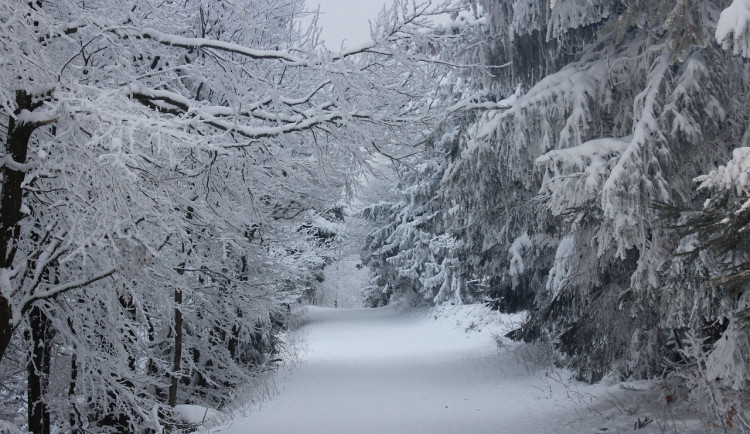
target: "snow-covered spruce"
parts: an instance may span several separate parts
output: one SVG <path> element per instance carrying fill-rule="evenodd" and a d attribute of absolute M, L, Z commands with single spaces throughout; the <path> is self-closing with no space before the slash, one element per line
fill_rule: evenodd
<path fill-rule="evenodd" d="M 436 185 L 420 203 L 429 213 L 409 204 L 413 219 L 390 219 L 387 242 L 373 246 L 384 277 L 393 263 L 413 274 L 410 283 L 431 275 L 425 248 L 411 240 L 450 238 L 453 246 L 442 257 L 460 258 L 451 265 L 452 286 L 464 292 L 450 300 L 487 300 L 508 309 L 508 299 L 533 301 L 530 320 L 511 335 L 517 339 L 554 341 L 559 363 L 572 368 L 580 379 L 664 378 L 688 387 L 718 424 L 747 426 L 747 361 L 741 354 L 748 338 L 747 327 L 739 327 L 744 310 L 744 205 L 747 201 L 740 149 L 727 167 L 711 172 L 728 161 L 734 148 L 747 145 L 750 71 L 745 60 L 749 20 L 747 0 L 686 1 L 543 0 L 499 2 L 476 1 L 483 42 L 467 44 L 464 53 L 476 52 L 483 62 L 494 66 L 491 76 L 464 73 L 453 95 L 478 88 L 476 108 L 490 102 L 509 100 L 451 127 L 461 132 L 457 145 L 431 157 L 441 172 L 417 178 L 411 185 Z M 380 287 L 409 289 L 392 276 Z M 418 292 L 429 294 L 434 281 L 425 280 Z M 412 236 L 409 225 L 423 229 L 419 238 Z M 697 215 L 679 213 L 683 210 L 700 210 Z"/>

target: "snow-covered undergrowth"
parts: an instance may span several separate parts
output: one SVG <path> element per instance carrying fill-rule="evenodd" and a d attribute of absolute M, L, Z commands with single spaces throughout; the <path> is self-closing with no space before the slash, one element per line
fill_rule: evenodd
<path fill-rule="evenodd" d="M 219 418 L 221 415 L 218 411 L 203 406 L 186 404 L 174 406 L 174 415 L 177 420 L 190 425 L 202 425 L 209 421 Z"/>
<path fill-rule="evenodd" d="M 274 399 L 280 392 L 278 385 L 279 378 L 283 379 L 305 362 L 307 354 L 306 331 L 308 320 L 305 309 L 299 309 L 291 313 L 289 321 L 289 330 L 278 337 L 280 341 L 275 359 L 268 363 L 267 369 L 257 372 L 253 380 L 231 391 L 226 398 L 227 403 L 221 410 L 195 405 L 179 405 L 175 407 L 175 418 L 180 423 L 193 428 L 197 432 L 220 432 L 222 427 L 232 423 L 235 418 L 248 416 L 251 409 L 261 406 L 263 402 Z"/>
<path fill-rule="evenodd" d="M 503 366 L 504 372 L 535 379 L 529 385 L 547 399 L 567 409 L 556 424 L 543 432 L 627 432 L 633 431 L 654 432 L 699 433 L 717 431 L 722 431 L 722 427 L 708 421 L 710 417 L 696 413 L 687 401 L 686 396 L 668 383 L 656 381 L 635 381 L 623 382 L 610 378 L 593 385 L 576 381 L 572 372 L 554 366 L 553 347 L 548 343 L 527 343 L 512 341 L 503 335 L 520 326 L 526 318 L 527 313 L 506 314 L 494 311 L 481 304 L 466 305 L 449 305 L 437 306 L 429 312 L 438 327 L 449 327 L 465 333 L 468 339 L 474 339 L 480 336 L 492 338 L 497 345 L 497 356 Z"/>
<path fill-rule="evenodd" d="M 482 304 L 471 304 L 469 305 L 444 305 L 435 307 L 431 311 L 431 316 L 437 323 L 453 325 L 458 329 L 462 329 L 468 333 L 479 333 L 504 334 L 518 327 L 522 324 L 525 317 L 525 313 L 507 314 L 492 310 Z"/>

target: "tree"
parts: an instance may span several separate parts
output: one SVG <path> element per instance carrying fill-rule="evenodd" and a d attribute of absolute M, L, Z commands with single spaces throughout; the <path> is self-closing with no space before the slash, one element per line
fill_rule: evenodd
<path fill-rule="evenodd" d="M 279 312 L 301 292 L 293 286 L 313 270 L 311 257 L 324 255 L 306 231 L 297 230 L 311 213 L 321 213 L 337 200 L 369 152 L 387 152 L 404 137 L 417 140 L 435 117 L 429 97 L 440 70 L 404 46 L 433 43 L 438 38 L 421 32 L 434 8 L 425 3 L 400 3 L 383 16 L 372 43 L 343 53 L 331 53 L 316 44 L 316 30 L 302 31 L 294 19 L 304 12 L 301 1 L 227 3 L 89 2 L 32 3 L 13 0 L 0 5 L 2 52 L 7 71 L 0 86 L 5 145 L 0 217 L 6 256 L 0 267 L 0 363 L 13 363 L 6 351 L 49 349 L 29 373 L 43 383 L 30 397 L 29 425 L 42 432 L 54 425 L 63 430 L 161 430 L 163 423 L 175 424 L 168 407 L 181 401 L 221 406 L 223 397 L 217 390 L 246 381 L 269 360 L 275 346 Z M 14 336 L 29 336 L 26 345 L 13 345 Z M 46 359 L 59 368 L 46 370 Z"/>
<path fill-rule="evenodd" d="M 441 186 L 448 169 L 460 156 L 460 145 L 472 133 L 468 125 L 475 121 L 478 112 L 506 107 L 491 78 L 498 67 L 483 62 L 487 46 L 481 42 L 488 36 L 484 25 L 486 17 L 475 2 L 462 2 L 457 4 L 460 9 L 452 14 L 450 24 L 436 27 L 432 31 L 444 40 L 438 45 L 413 47 L 418 53 L 428 51 L 435 61 L 451 66 L 441 80 L 435 97 L 439 104 L 444 105 L 443 116 L 432 126 L 431 135 L 413 154 L 393 162 L 399 173 L 398 191 L 400 200 L 375 204 L 363 210 L 362 215 L 380 226 L 370 234 L 366 242 L 364 262 L 374 270 L 373 285 L 366 290 L 366 303 L 373 306 L 383 305 L 398 298 L 415 296 L 429 303 L 453 302 L 458 303 L 477 299 L 482 291 L 478 289 L 484 282 L 466 278 L 460 251 L 466 240 L 450 231 L 449 225 L 456 203 L 449 197 L 442 197 Z"/>
<path fill-rule="evenodd" d="M 455 272 L 466 288 L 477 284 L 474 298 L 487 297 L 506 310 L 531 307 L 528 322 L 510 336 L 519 339 L 555 342 L 559 363 L 574 370 L 580 379 L 594 382 L 604 378 L 651 378 L 671 370 L 684 351 L 701 347 L 687 344 L 686 333 L 691 327 L 710 337 L 707 346 L 723 335 L 735 349 L 744 348 L 744 335 L 722 321 L 738 308 L 717 309 L 728 298 L 696 293 L 717 274 L 716 265 L 703 264 L 687 273 L 684 260 L 674 256 L 695 242 L 673 228 L 662 208 L 699 209 L 710 189 L 697 190 L 693 180 L 726 160 L 732 148 L 746 139 L 748 68 L 743 59 L 747 23 L 746 2 L 704 1 L 539 1 L 477 2 L 481 13 L 480 29 L 486 33 L 477 50 L 483 62 L 493 66 L 491 79 L 466 72 L 462 89 L 491 88 L 493 93 L 478 94 L 473 103 L 479 114 L 463 119 L 457 149 L 451 152 L 437 187 L 423 200 L 442 223 L 436 232 L 456 240 L 445 256 L 459 258 Z M 419 226 L 398 217 L 390 221 L 377 248 L 406 271 L 427 257 L 399 251 L 410 237 L 390 238 L 400 225 Z M 743 378 L 743 361 L 735 358 L 730 379 Z M 707 226 L 716 240 L 729 233 L 725 227 Z M 720 404 L 725 414 L 742 399 Z M 411 281 L 421 291 L 427 291 L 430 283 Z"/>
<path fill-rule="evenodd" d="M 708 196 L 698 210 L 670 209 L 676 229 L 681 237 L 674 256 L 665 266 L 665 275 L 669 278 L 665 290 L 672 302 L 664 305 L 665 321 L 674 329 L 679 353 L 672 363 L 677 376 L 696 385 L 690 392 L 692 398 L 705 411 L 716 416 L 728 428 L 744 423 L 741 418 L 733 418 L 745 410 L 740 404 L 747 401 L 746 384 L 750 362 L 746 356 L 750 337 L 747 325 L 748 315 L 747 284 L 748 256 L 746 237 L 748 188 L 746 174 L 748 147 L 738 147 L 733 150 L 732 157 L 726 164 L 696 178 L 701 192 Z"/>

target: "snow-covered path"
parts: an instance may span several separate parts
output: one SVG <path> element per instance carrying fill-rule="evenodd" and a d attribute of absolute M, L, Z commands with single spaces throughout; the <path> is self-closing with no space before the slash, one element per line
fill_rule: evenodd
<path fill-rule="evenodd" d="M 309 307 L 307 321 L 302 330 L 306 335 L 307 356 L 303 364 L 277 380 L 278 395 L 256 407 L 247 410 L 228 425 L 221 427 L 221 433 L 535 433 L 564 431 L 564 418 L 575 415 L 561 385 L 552 382 L 551 392 L 543 378 L 544 373 L 530 376 L 510 353 L 499 353 L 489 331 L 480 323 L 460 324 L 448 320 L 431 318 L 425 309 L 404 313 L 392 308 L 344 310 Z"/>

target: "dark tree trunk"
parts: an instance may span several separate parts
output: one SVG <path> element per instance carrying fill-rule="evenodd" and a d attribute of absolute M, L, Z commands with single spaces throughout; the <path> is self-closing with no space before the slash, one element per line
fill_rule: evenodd
<path fill-rule="evenodd" d="M 175 330 L 173 363 L 168 400 L 168 405 L 173 408 L 177 403 L 177 394 L 180 378 L 183 341 L 183 318 L 181 310 L 181 305 L 183 301 L 183 292 L 177 287 L 174 292 L 175 311 L 174 312 L 174 332 Z M 187 209 L 186 220 L 192 220 L 194 211 L 192 207 L 188 205 Z M 187 246 L 183 243 L 183 251 L 189 257 L 193 250 L 191 246 Z M 184 262 L 179 265 L 178 274 L 184 275 L 186 263 Z M 188 229 L 186 234 L 190 235 L 192 232 Z"/>
<path fill-rule="evenodd" d="M 78 366 L 76 354 L 73 354 L 71 360 L 71 370 L 68 394 L 68 400 L 72 410 L 69 415 L 69 422 L 71 433 L 81 433 L 81 423 L 80 414 L 77 407 L 75 390 L 78 376 Z"/>
<path fill-rule="evenodd" d="M 144 312 L 148 326 L 148 340 L 150 345 L 154 350 L 155 352 L 159 352 L 163 348 L 161 344 L 156 344 L 156 330 L 152 320 L 150 311 L 145 307 Z M 150 356 L 148 360 L 146 369 L 149 376 L 156 377 L 160 376 L 162 373 L 153 356 Z M 167 391 L 157 385 L 154 388 L 154 394 L 159 401 L 168 401 Z"/>
<path fill-rule="evenodd" d="M 240 323 L 237 323 L 232 326 L 230 340 L 229 338 L 228 347 L 232 359 L 238 363 L 244 364 L 244 358 L 240 357 L 241 352 L 240 343 L 240 334 L 242 330 L 242 327 Z M 243 314 L 241 310 L 237 310 L 236 314 L 237 314 L 238 321 L 243 318 Z"/>
<path fill-rule="evenodd" d="M 0 361 L 10 342 L 13 331 L 12 314 L 12 308 L 10 304 L 10 300 L 0 295 Z"/>
<path fill-rule="evenodd" d="M 32 347 L 30 356 L 27 365 L 28 380 L 27 395 L 28 429 L 35 434 L 50 434 L 50 418 L 49 409 L 45 401 L 48 388 L 51 363 L 52 340 L 54 336 L 54 330 L 50 319 L 42 309 L 35 306 L 30 309 L 29 316 L 30 331 L 26 334 Z"/>
<path fill-rule="evenodd" d="M 177 404 L 177 393 L 180 376 L 182 352 L 183 322 L 180 306 L 182 303 L 182 291 L 178 289 L 175 289 L 174 298 L 176 307 L 175 308 L 174 328 L 175 328 L 175 342 L 173 364 L 169 394 L 168 406 L 173 407 Z"/>
<path fill-rule="evenodd" d="M 0 269 L 6 269 L 11 267 L 16 249 L 16 244 L 18 236 L 18 223 L 23 216 L 21 211 L 23 190 L 22 186 L 26 173 L 14 165 L 4 164 L 0 170 L 2 181 L 0 185 Z M 45 124 L 45 122 L 17 122 L 13 116 L 9 118 L 7 140 L 5 146 L 5 152 L 6 158 L 10 157 L 16 163 L 25 164 L 27 156 L 30 138 L 35 129 Z M 0 361 L 10 342 L 14 327 L 12 315 L 13 309 L 11 300 L 0 294 Z M 18 117 L 24 109 L 30 112 L 39 107 L 43 104 L 43 98 L 36 97 L 19 89 L 16 93 L 16 109 L 13 114 Z"/>

